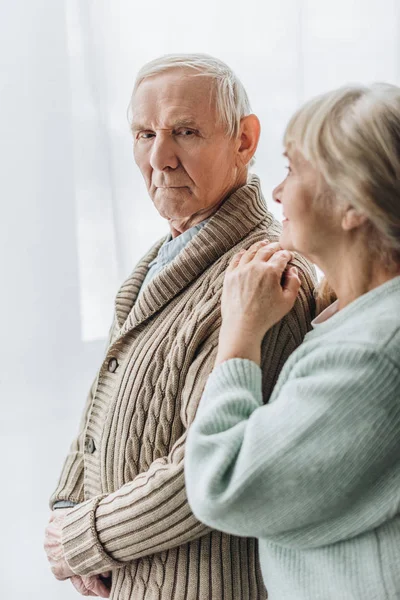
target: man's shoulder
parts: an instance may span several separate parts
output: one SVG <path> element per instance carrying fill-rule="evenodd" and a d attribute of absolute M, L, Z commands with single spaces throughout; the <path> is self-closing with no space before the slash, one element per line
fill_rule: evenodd
<path fill-rule="evenodd" d="M 282 227 L 279 221 L 269 214 L 269 218 L 261 222 L 256 228 L 251 231 L 234 247 L 229 250 L 224 256 L 225 262 L 229 262 L 234 255 L 243 249 L 248 249 L 254 244 L 260 241 L 267 240 L 270 242 L 278 242 L 282 231 Z M 315 288 L 317 284 L 317 277 L 314 265 L 302 256 L 296 253 L 290 264 L 298 268 L 303 287 L 305 283 L 305 291 L 313 294 Z"/>
<path fill-rule="evenodd" d="M 272 217 L 262 222 L 245 236 L 234 246 L 228 250 L 212 265 L 210 274 L 213 280 L 213 287 L 216 293 L 222 287 L 224 278 L 225 271 L 234 255 L 243 250 L 247 250 L 254 244 L 260 241 L 267 240 L 270 242 L 275 242 L 279 241 L 281 230 L 281 224 L 274 218 Z M 315 307 L 314 292 L 317 282 L 317 278 L 314 265 L 300 255 L 296 254 L 290 264 L 297 267 L 302 284 L 299 294 L 299 300 L 297 304 L 301 305 L 307 314 L 307 321 L 309 321 L 309 315 L 314 318 Z"/>
<path fill-rule="evenodd" d="M 261 241 L 268 240 L 270 243 L 279 241 L 282 229 L 281 224 L 270 214 L 269 218 L 262 221 L 236 244 L 225 253 L 222 259 L 229 260 L 237 253 L 242 250 L 247 250 L 254 244 Z"/>

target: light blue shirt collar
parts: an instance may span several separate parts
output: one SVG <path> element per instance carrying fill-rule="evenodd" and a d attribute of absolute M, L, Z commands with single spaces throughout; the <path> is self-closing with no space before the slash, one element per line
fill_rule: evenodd
<path fill-rule="evenodd" d="M 175 238 L 172 238 L 171 233 L 168 237 L 160 249 L 156 258 L 149 264 L 149 268 L 157 264 L 160 270 L 175 259 L 176 257 L 199 231 L 205 226 L 209 219 L 207 219 L 192 227 Z"/>
<path fill-rule="evenodd" d="M 184 232 L 175 238 L 173 238 L 170 234 L 160 249 L 155 259 L 149 263 L 148 271 L 141 287 L 139 294 L 139 297 L 150 281 L 170 263 L 171 263 L 201 229 L 205 226 L 209 219 L 208 218 Z"/>

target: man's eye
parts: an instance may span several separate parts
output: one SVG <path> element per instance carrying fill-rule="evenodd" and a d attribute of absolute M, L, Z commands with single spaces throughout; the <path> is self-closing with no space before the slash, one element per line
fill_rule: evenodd
<path fill-rule="evenodd" d="M 195 134 L 196 133 L 192 130 L 188 129 L 182 129 L 177 132 L 180 135 L 187 137 L 189 137 Z"/>
<path fill-rule="evenodd" d="M 139 139 L 149 139 L 153 137 L 154 137 L 155 134 L 150 132 L 140 132 L 137 137 Z"/>

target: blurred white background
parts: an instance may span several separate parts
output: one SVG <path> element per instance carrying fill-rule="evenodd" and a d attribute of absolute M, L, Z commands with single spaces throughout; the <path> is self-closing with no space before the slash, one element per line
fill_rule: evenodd
<path fill-rule="evenodd" d="M 144 62 L 169 52 L 207 52 L 224 60 L 241 76 L 262 126 L 262 137 L 254 170 L 261 176 L 266 199 L 284 174 L 281 140 L 286 122 L 296 107 L 310 96 L 347 82 L 383 80 L 400 84 L 400 3 L 396 0 L 256 0 L 151 1 L 139 3 L 128 0 L 0 0 L 0 115 L 1 231 L 0 240 L 1 280 L 0 311 L 4 336 L 0 351 L 0 393 L 2 412 L 0 427 L 1 484 L 0 537 L 1 599 L 61 600 L 78 597 L 69 582 L 56 582 L 49 571 L 42 546 L 43 531 L 48 518 L 48 497 L 54 488 L 65 453 L 74 434 L 90 380 L 101 357 L 113 309 L 113 298 L 118 286 L 150 244 L 168 230 L 153 208 L 132 158 L 132 144 L 125 114 L 136 72 Z"/>

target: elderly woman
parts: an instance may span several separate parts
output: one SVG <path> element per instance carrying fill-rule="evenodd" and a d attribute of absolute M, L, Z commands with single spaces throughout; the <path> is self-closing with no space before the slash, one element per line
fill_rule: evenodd
<path fill-rule="evenodd" d="M 234 535 L 259 537 L 261 565 L 270 600 L 379 600 L 400 598 L 400 88 L 382 84 L 369 87 L 347 87 L 315 98 L 298 111 L 290 121 L 284 138 L 285 152 L 289 162 L 287 178 L 274 190 L 274 199 L 283 205 L 284 219 L 280 245 L 258 244 L 234 257 L 226 275 L 222 299 L 222 323 L 216 367 L 209 378 L 196 418 L 190 430 L 186 451 L 186 478 L 188 499 L 196 516 L 206 524 Z M 300 284 L 295 268 L 288 266 L 293 250 L 303 254 L 322 268 L 338 300 L 318 316 L 301 346 L 287 359 L 269 403 L 263 405 L 260 350 L 264 334 L 293 307 Z"/>

